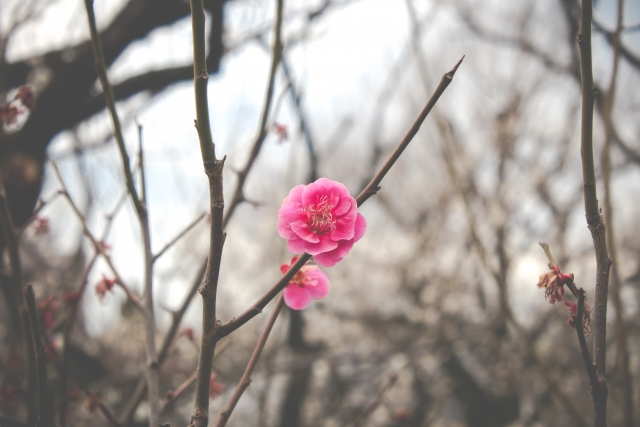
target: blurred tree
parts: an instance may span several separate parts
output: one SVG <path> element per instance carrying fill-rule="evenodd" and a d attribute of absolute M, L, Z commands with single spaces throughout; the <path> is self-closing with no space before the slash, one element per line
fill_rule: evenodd
<path fill-rule="evenodd" d="M 23 85 L 28 84 L 39 75 L 46 75 L 46 83 L 38 89 L 36 106 L 24 126 L 14 133 L 0 133 L 0 164 L 14 221 L 19 226 L 30 216 L 40 191 L 45 154 L 48 144 L 56 134 L 82 122 L 105 108 L 104 96 L 94 88 L 97 80 L 90 40 L 85 40 L 80 43 L 13 62 L 6 62 L 6 46 L 15 30 L 35 17 L 46 7 L 55 7 L 55 4 L 45 5 L 39 2 L 32 2 L 26 7 L 32 9 L 16 19 L 9 31 L 0 42 L 0 94 L 4 94 Z M 156 29 L 169 26 L 190 14 L 189 2 L 170 0 L 131 0 L 125 4 L 113 19 L 101 33 L 106 63 L 111 66 L 125 50 L 135 42 L 144 38 Z M 114 86 L 115 100 L 124 100 L 140 93 L 155 94 L 176 82 L 193 78 L 193 64 L 144 72 L 130 77 Z M 207 67 L 211 74 L 217 73 L 223 50 L 223 10 L 224 0 L 205 0 L 204 5 L 210 16 L 209 46 Z M 4 238 L 0 238 L 0 248 L 4 248 Z"/>

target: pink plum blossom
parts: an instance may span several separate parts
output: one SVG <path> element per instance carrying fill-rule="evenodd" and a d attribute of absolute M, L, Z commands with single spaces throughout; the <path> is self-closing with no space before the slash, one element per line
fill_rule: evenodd
<path fill-rule="evenodd" d="M 321 271 L 319 267 L 312 265 L 304 265 L 292 278 L 284 291 L 284 299 L 287 306 L 294 310 L 301 310 L 306 308 L 312 299 L 318 300 L 327 296 L 330 290 L 330 284 L 325 274 Z M 298 256 L 294 256 L 291 261 L 290 265 L 284 264 L 280 267 L 283 274 L 298 260 Z"/>
<path fill-rule="evenodd" d="M 354 243 L 362 238 L 366 229 L 366 222 L 363 216 L 357 212 L 357 203 L 343 184 L 325 178 L 321 178 L 308 185 L 299 185 L 293 188 L 283 202 L 278 214 L 277 230 L 280 236 L 288 240 L 288 250 L 293 253 L 309 253 L 319 265 L 327 267 L 333 266 L 349 253 Z"/>

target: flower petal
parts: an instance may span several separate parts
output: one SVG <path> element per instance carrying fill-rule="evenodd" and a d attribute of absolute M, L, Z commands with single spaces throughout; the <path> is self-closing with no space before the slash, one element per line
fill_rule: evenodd
<path fill-rule="evenodd" d="M 319 237 L 315 234 L 305 222 L 297 221 L 290 224 L 291 228 L 296 234 L 298 236 L 305 241 L 312 243 L 317 243 L 320 241 Z"/>
<path fill-rule="evenodd" d="M 333 250 L 322 253 L 317 254 L 313 254 L 314 260 L 320 265 L 326 267 L 330 267 L 336 264 L 349 253 L 354 243 L 354 239 L 347 240 L 343 240 L 339 241 L 337 247 Z"/>
<path fill-rule="evenodd" d="M 292 253 L 301 253 L 305 252 L 305 241 L 304 241 L 296 236 L 288 241 L 288 251 Z"/>
<path fill-rule="evenodd" d="M 354 242 L 356 242 L 360 240 L 364 235 L 366 230 L 367 224 L 365 218 L 359 213 L 358 213 L 356 218 L 354 232 Z"/>
<path fill-rule="evenodd" d="M 303 251 L 313 255 L 324 252 L 330 251 L 334 249 L 338 246 L 338 242 L 331 239 L 327 236 L 319 236 L 319 242 L 315 243 L 311 242 L 303 241 Z M 299 253 L 298 251 L 293 253 Z"/>
<path fill-rule="evenodd" d="M 321 299 L 327 296 L 330 290 L 330 283 L 327 277 L 324 272 L 317 267 L 312 267 L 310 266 L 307 272 L 307 276 L 310 282 L 314 282 L 314 285 L 305 285 L 304 288 L 309 292 L 312 299 L 317 300 Z"/>
<path fill-rule="evenodd" d="M 304 288 L 297 285 L 288 285 L 284 292 L 284 299 L 287 306 L 294 310 L 301 310 L 306 308 L 309 304 L 311 300 L 311 295 L 308 290 Z"/>

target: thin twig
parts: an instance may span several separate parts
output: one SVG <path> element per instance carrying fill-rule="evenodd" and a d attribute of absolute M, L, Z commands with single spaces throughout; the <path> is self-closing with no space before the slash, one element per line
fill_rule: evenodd
<path fill-rule="evenodd" d="M 43 343 L 43 339 L 40 327 L 33 288 L 31 285 L 27 285 L 24 291 L 24 295 L 29 315 L 32 344 L 34 346 L 37 365 L 38 391 L 38 404 L 39 426 L 48 427 L 53 427 L 53 416 L 48 388 L 46 358 Z"/>
<path fill-rule="evenodd" d="M 461 185 L 446 138 L 443 138 L 443 155 L 447 169 L 454 187 L 462 199 L 473 244 L 481 263 L 485 270 L 491 274 L 498 288 L 500 307 L 508 323 L 512 325 L 519 338 L 525 345 L 528 355 L 545 379 L 551 392 L 555 395 L 562 406 L 569 411 L 572 416 L 581 426 L 586 427 L 587 423 L 574 403 L 561 388 L 557 379 L 552 373 L 549 367 L 539 355 L 534 342 L 528 332 L 517 320 L 510 305 L 507 293 L 505 280 L 498 271 L 490 265 L 487 252 L 478 234 L 474 214 L 469 200 Z M 550 262 L 555 263 L 549 251 Z"/>
<path fill-rule="evenodd" d="M 174 390 L 169 393 L 168 394 L 167 398 L 163 404 L 161 411 L 163 413 L 188 389 L 191 385 L 195 383 L 196 379 L 197 371 L 196 371 L 191 375 L 180 385 Z M 214 361 L 228 346 L 230 341 L 226 341 L 221 343 L 217 347 L 218 351 L 214 357 Z"/>
<path fill-rule="evenodd" d="M 599 210 L 596 189 L 596 180 L 593 149 L 593 116 L 594 104 L 597 93 L 594 86 L 592 69 L 591 34 L 593 6 L 591 0 L 582 0 L 580 31 L 578 35 L 578 42 L 580 54 L 580 63 L 582 94 L 582 106 L 581 147 L 585 208 L 587 223 L 592 235 L 597 264 L 595 306 L 593 311 L 594 319 L 592 328 L 594 340 L 594 358 L 599 382 L 604 384 L 606 372 L 606 319 L 608 292 L 609 272 L 611 264 L 607 249 L 605 223 Z M 596 427 L 604 427 L 608 424 L 606 418 L 607 408 L 607 393 L 593 394 L 594 402 L 594 421 Z"/>
<path fill-rule="evenodd" d="M 462 62 L 462 58 L 454 67 L 451 71 L 447 72 L 442 78 L 438 86 L 424 108 L 419 115 L 397 147 L 363 191 L 355 198 L 359 207 L 380 189 L 379 184 L 408 145 L 416 134 L 429 113 L 440 97 L 452 80 L 457 69 Z M 239 316 L 222 325 L 217 328 L 217 335 L 218 339 L 230 334 L 261 312 L 264 307 L 289 283 L 289 281 L 312 256 L 308 254 L 303 254 L 276 283 L 275 285 L 247 310 Z"/>
<path fill-rule="evenodd" d="M 72 330 L 79 310 L 80 302 L 88 284 L 88 278 L 99 255 L 97 251 L 85 268 L 83 275 L 80 281 L 81 285 L 78 291 L 78 295 L 77 299 L 73 305 L 63 333 L 63 344 L 62 357 L 60 363 L 60 393 L 59 422 L 62 427 L 66 426 L 66 415 L 68 404 L 68 386 L 67 369 L 70 347 L 69 343 Z"/>
<path fill-rule="evenodd" d="M 107 420 L 111 426 L 116 427 L 122 427 L 122 424 L 118 422 L 114 415 L 111 412 L 103 403 L 98 404 L 98 408 L 103 415 Z"/>
<path fill-rule="evenodd" d="M 133 201 L 135 207 L 138 212 L 145 209 L 136 191 L 130 166 L 130 162 L 125 145 L 120 122 L 116 109 L 113 91 L 107 76 L 107 69 L 104 57 L 101 40 L 97 31 L 92 0 L 85 0 L 85 7 L 87 14 L 90 31 L 92 48 L 94 56 L 95 66 L 103 91 L 106 104 L 111 117 L 114 129 L 114 135 L 119 148 L 125 177 L 126 185 Z"/>
<path fill-rule="evenodd" d="M 105 251 L 105 249 L 102 243 L 96 239 L 89 229 L 83 214 L 81 212 L 70 196 L 70 195 L 62 177 L 56 162 L 50 159 L 50 162 L 61 187 L 61 194 L 66 198 L 81 224 L 85 235 L 91 242 L 95 250 L 102 255 L 115 277 L 116 282 L 125 292 L 127 296 L 136 307 L 141 308 L 142 306 L 140 298 L 124 281 L 113 264 L 110 257 Z"/>
<path fill-rule="evenodd" d="M 101 42 L 96 26 L 92 0 L 85 0 L 85 4 L 90 30 L 93 53 L 96 67 L 103 91 L 107 108 L 110 113 L 119 150 L 127 188 L 135 208 L 140 224 L 144 249 L 144 298 L 141 306 L 145 321 L 145 347 L 147 359 L 147 372 L 149 411 L 149 427 L 156 427 L 159 414 L 159 380 L 157 368 L 157 357 L 155 345 L 155 322 L 153 306 L 153 255 L 151 249 L 151 239 L 148 214 L 146 207 L 140 198 L 135 187 L 128 154 L 126 148 L 118 115 L 116 110 L 114 94 L 107 76 L 107 70 Z M 140 138 L 140 161 L 143 199 L 146 199 L 145 177 L 144 173 L 142 141 Z"/>
<path fill-rule="evenodd" d="M 45 200 L 40 200 L 37 206 L 31 215 L 16 231 L 17 237 L 19 238 L 33 221 L 37 218 L 39 214 L 43 209 L 57 198 L 60 194 L 56 192 L 49 199 Z"/>
<path fill-rule="evenodd" d="M 24 282 L 18 247 L 18 238 L 9 207 L 1 171 L 0 169 L 0 223 L 5 239 L 11 273 L 10 287 L 6 294 L 10 298 L 8 302 L 12 310 L 17 306 L 17 321 L 25 349 L 27 360 L 25 367 L 27 380 L 27 425 L 32 426 L 36 421 L 36 413 L 37 373 L 35 353 L 30 337 L 31 331 L 28 311 L 22 293 Z M 12 311 L 15 317 L 16 312 Z"/>
<path fill-rule="evenodd" d="M 196 218 L 186 227 L 171 240 L 159 251 L 153 256 L 154 263 L 159 258 L 171 247 L 186 234 L 194 227 L 206 216 L 203 212 Z"/>
<path fill-rule="evenodd" d="M 187 379 L 174 390 L 169 393 L 167 398 L 163 404 L 160 412 L 163 413 L 192 385 L 196 380 L 197 371 L 194 371 Z"/>
<path fill-rule="evenodd" d="M 616 85 L 620 60 L 621 35 L 624 19 L 624 0 L 618 0 L 617 5 L 618 12 L 616 30 L 612 35 L 613 55 L 612 71 L 608 89 L 604 99 L 603 116 L 605 131 L 605 141 L 602 153 L 602 173 L 604 193 L 604 214 L 607 226 L 606 231 L 607 247 L 610 253 L 611 263 L 611 285 L 610 292 L 614 310 L 614 315 L 616 350 L 618 361 L 619 377 L 622 384 L 622 393 L 624 426 L 629 427 L 634 427 L 634 408 L 633 381 L 629 365 L 629 354 L 627 340 L 627 331 L 623 316 L 623 308 L 620 293 L 621 282 L 619 277 L 613 209 L 611 181 L 612 181 L 612 170 L 610 152 L 614 137 L 612 116 L 615 103 Z"/>
<path fill-rule="evenodd" d="M 583 321 L 583 317 L 586 292 L 581 287 L 578 291 L 578 303 L 576 313 L 573 317 L 573 320 L 578 338 L 582 356 L 584 361 L 588 376 L 591 389 L 592 398 L 595 403 L 603 400 L 606 402 L 608 392 L 606 383 L 601 376 L 597 375 L 596 368 L 592 361 L 587 345 L 584 332 Z"/>
<path fill-rule="evenodd" d="M 158 353 L 158 365 L 161 366 L 168 356 L 170 348 L 180 327 L 181 321 L 198 289 L 201 283 L 205 273 L 207 265 L 207 260 L 205 259 L 198 271 L 195 277 L 190 289 L 181 306 L 178 310 L 173 312 L 172 323 L 165 337 L 159 352 Z M 128 424 L 140 403 L 145 396 L 146 392 L 146 381 L 144 377 L 141 377 L 133 393 L 129 399 L 127 405 L 122 412 L 120 419 L 122 424 Z"/>
<path fill-rule="evenodd" d="M 224 427 L 240 398 L 251 382 L 251 375 L 265 345 L 269 335 L 282 308 L 284 304 L 284 299 L 282 295 L 278 300 L 274 309 L 260 335 L 251 357 L 239 382 L 233 394 L 219 418 L 216 427 Z"/>
<path fill-rule="evenodd" d="M 451 82 L 457 70 L 464 58 L 464 55 L 457 64 L 448 72 L 444 74 L 437 88 L 405 136 L 387 161 L 381 168 L 364 190 L 360 193 L 356 199 L 359 207 L 363 203 L 370 197 L 375 194 L 380 190 L 380 184 L 382 180 L 417 133 L 426 117 L 435 105 L 439 98 Z"/>
<path fill-rule="evenodd" d="M 235 190 L 229 207 L 223 221 L 223 229 L 228 223 L 229 219 L 239 204 L 246 200 L 243 190 L 246 179 L 254 163 L 258 156 L 264 141 L 268 133 L 268 119 L 271 108 L 275 83 L 275 77 L 282 53 L 283 48 L 281 38 L 283 0 L 278 0 L 274 33 L 274 43 L 266 95 L 264 101 L 258 132 L 245 167 L 237 173 L 237 181 Z"/>
<path fill-rule="evenodd" d="M 358 427 L 364 424 L 366 421 L 375 411 L 383 402 L 388 391 L 393 387 L 397 380 L 398 376 L 394 373 L 395 374 L 391 374 L 383 387 L 376 396 L 374 400 L 370 403 L 360 416 L 353 422 L 353 427 Z"/>

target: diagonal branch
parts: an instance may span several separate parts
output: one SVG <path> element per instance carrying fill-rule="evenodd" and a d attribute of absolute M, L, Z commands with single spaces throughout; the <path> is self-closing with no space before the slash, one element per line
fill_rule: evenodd
<path fill-rule="evenodd" d="M 191 230 L 204 218 L 205 214 L 203 213 L 197 217 L 186 227 L 172 239 L 159 251 L 153 256 L 154 263 L 159 258 L 170 248 L 179 240 Z"/>
<path fill-rule="evenodd" d="M 224 427 L 228 421 L 230 416 L 239 400 L 244 392 L 249 386 L 251 382 L 251 376 L 254 368 L 259 358 L 277 318 L 284 304 L 284 299 L 282 295 L 278 300 L 275 307 L 264 328 L 260 335 L 251 357 L 239 382 L 233 394 L 224 410 L 222 412 L 216 424 L 216 427 Z"/>
<path fill-rule="evenodd" d="M 356 200 L 359 206 L 380 190 L 380 184 L 382 180 L 414 137 L 429 113 L 439 98 L 451 82 L 457 69 L 462 62 L 462 58 L 452 69 L 443 76 L 438 86 L 425 106 L 404 137 L 389 158 L 361 193 L 357 196 Z M 285 288 L 291 279 L 312 256 L 308 254 L 303 254 L 272 287 L 261 298 L 242 314 L 217 328 L 216 335 L 218 339 L 228 335 L 246 323 L 261 312 L 263 308 Z"/>

